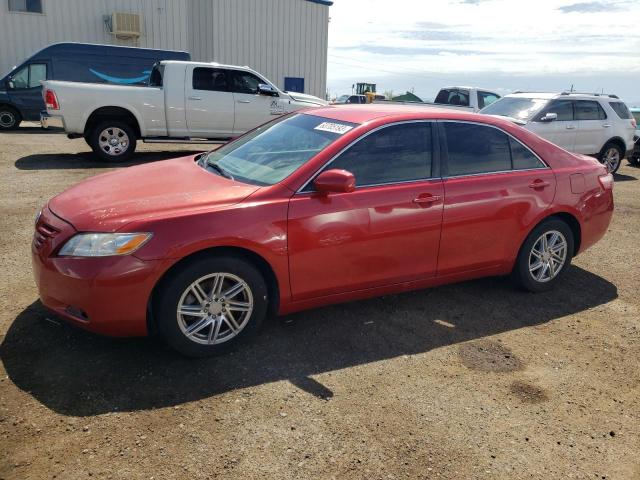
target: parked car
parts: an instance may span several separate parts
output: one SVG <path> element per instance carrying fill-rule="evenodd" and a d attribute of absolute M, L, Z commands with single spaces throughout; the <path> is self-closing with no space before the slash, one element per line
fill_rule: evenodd
<path fill-rule="evenodd" d="M 504 119 L 438 109 L 376 104 L 319 108 L 280 117 L 211 152 L 123 169 L 88 179 L 48 201 L 37 218 L 32 248 L 33 268 L 42 303 L 58 315 L 87 330 L 113 336 L 145 335 L 157 329 L 168 343 L 185 355 L 210 355 L 241 341 L 257 328 L 269 312 L 284 314 L 314 307 L 485 276 L 510 274 L 522 288 L 535 292 L 550 289 L 563 277 L 573 257 L 596 243 L 607 230 L 613 212 L 612 177 L 594 158 L 570 153 Z"/>
<path fill-rule="evenodd" d="M 44 93 L 48 116 L 60 120 L 70 138 L 84 138 L 100 159 L 108 161 L 124 161 L 133 154 L 138 139 L 148 142 L 202 143 L 203 139 L 224 142 L 280 115 L 307 107 L 327 105 L 326 101 L 314 96 L 293 92 L 283 92 L 263 76 L 247 67 L 198 62 L 163 61 L 154 66 L 147 86 L 125 86 L 53 81 L 44 81 Z"/>
<path fill-rule="evenodd" d="M 630 111 L 634 118 L 636 122 L 636 131 L 634 137 L 634 148 L 629 156 L 627 157 L 632 165 L 640 165 L 640 108 L 636 107 L 634 108 L 630 108 Z"/>
<path fill-rule="evenodd" d="M 453 86 L 442 88 L 437 95 L 433 103 L 438 106 L 472 111 L 476 112 L 500 99 L 500 95 L 494 92 L 484 89 L 473 87 L 466 87 Z"/>
<path fill-rule="evenodd" d="M 359 95 L 353 94 L 355 95 L 343 95 L 337 98 L 333 103 L 336 104 L 367 104 L 367 99 L 365 95 Z"/>
<path fill-rule="evenodd" d="M 42 93 L 41 82 L 45 80 L 57 80 L 95 83 L 136 84 L 147 83 L 152 66 L 160 60 L 190 60 L 190 55 L 186 52 L 67 42 L 49 45 L 33 55 L 12 70 L 0 80 L 0 130 L 16 129 L 22 121 L 38 121 L 45 106 Z"/>
<path fill-rule="evenodd" d="M 624 103 L 615 95 L 572 93 L 538 93 L 524 92 L 507 95 L 493 104 L 484 108 L 480 113 L 507 117 L 531 131 L 569 151 L 593 156 L 599 159 L 613 174 L 617 171 L 625 155 L 629 156 L 633 147 L 633 138 L 637 123 Z"/>

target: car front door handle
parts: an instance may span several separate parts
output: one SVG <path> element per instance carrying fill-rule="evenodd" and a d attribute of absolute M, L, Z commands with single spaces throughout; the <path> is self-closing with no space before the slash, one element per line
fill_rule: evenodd
<path fill-rule="evenodd" d="M 202 100 L 202 97 L 193 96 L 189 96 L 188 98 L 189 100 L 193 100 L 197 101 L 198 100 Z"/>
<path fill-rule="evenodd" d="M 529 188 L 536 189 L 541 189 L 547 187 L 551 185 L 550 182 L 542 180 L 534 180 L 529 186 Z"/>
<path fill-rule="evenodd" d="M 567 124 L 566 129 L 570 130 L 574 130 L 576 127 L 573 125 L 568 125 Z"/>
<path fill-rule="evenodd" d="M 238 103 L 248 104 L 252 102 L 249 100 L 237 100 L 237 104 Z"/>
<path fill-rule="evenodd" d="M 611 124 L 603 124 L 602 126 L 605 128 L 607 128 L 611 127 Z"/>
<path fill-rule="evenodd" d="M 413 203 L 428 206 L 434 203 L 440 201 L 441 197 L 437 195 L 421 195 L 413 199 Z"/>

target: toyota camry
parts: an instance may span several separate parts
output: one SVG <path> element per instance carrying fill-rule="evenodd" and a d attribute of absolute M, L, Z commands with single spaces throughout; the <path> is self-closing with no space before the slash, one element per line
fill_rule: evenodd
<path fill-rule="evenodd" d="M 597 242 L 605 234 L 613 212 L 612 177 L 595 159 L 567 152 L 508 121 L 483 115 L 434 108 L 375 105 L 325 107 L 277 118 L 212 152 L 122 169 L 88 179 L 51 199 L 38 215 L 32 246 L 34 272 L 42 303 L 59 316 L 84 329 L 111 336 L 139 336 L 158 331 L 170 345 L 187 356 L 203 356 L 220 352 L 248 338 L 266 317 L 341 302 L 488 276 L 509 275 L 519 287 L 536 293 L 553 287 L 564 275 L 573 257 Z"/>

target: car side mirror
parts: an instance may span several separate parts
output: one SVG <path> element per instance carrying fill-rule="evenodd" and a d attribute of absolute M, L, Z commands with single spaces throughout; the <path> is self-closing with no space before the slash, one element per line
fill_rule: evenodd
<path fill-rule="evenodd" d="M 558 117 L 557 113 L 546 113 L 540 120 L 544 122 L 549 122 L 556 121 Z"/>
<path fill-rule="evenodd" d="M 277 92 L 274 87 L 268 84 L 259 84 L 258 87 L 258 93 L 262 95 L 273 96 L 278 96 Z"/>
<path fill-rule="evenodd" d="M 332 193 L 348 193 L 355 190 L 356 183 L 354 175 L 352 173 L 345 170 L 337 169 L 331 169 L 323 172 L 314 180 L 313 184 L 317 192 L 325 194 Z"/>
<path fill-rule="evenodd" d="M 6 83 L 7 89 L 11 90 L 14 89 L 15 89 L 15 85 L 12 79 L 8 79 Z"/>

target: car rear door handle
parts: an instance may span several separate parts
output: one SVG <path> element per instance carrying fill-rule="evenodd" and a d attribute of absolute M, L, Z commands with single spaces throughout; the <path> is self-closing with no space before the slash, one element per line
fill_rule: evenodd
<path fill-rule="evenodd" d="M 566 129 L 571 130 L 575 129 L 576 127 L 573 125 L 568 125 L 567 124 Z"/>
<path fill-rule="evenodd" d="M 536 189 L 543 188 L 547 187 L 551 185 L 550 182 L 538 179 L 539 180 L 534 180 L 531 184 L 530 182 L 529 188 Z"/>
<path fill-rule="evenodd" d="M 611 127 L 611 124 L 603 124 L 602 126 L 605 128 L 607 128 Z"/>
<path fill-rule="evenodd" d="M 238 103 L 248 104 L 252 102 L 249 100 L 237 100 L 237 104 Z"/>
<path fill-rule="evenodd" d="M 202 100 L 202 97 L 192 96 L 188 96 L 188 99 L 191 100 Z"/>
<path fill-rule="evenodd" d="M 437 195 L 432 195 L 429 194 L 425 195 L 421 195 L 413 199 L 413 203 L 428 206 L 434 203 L 440 201 L 441 197 Z"/>

